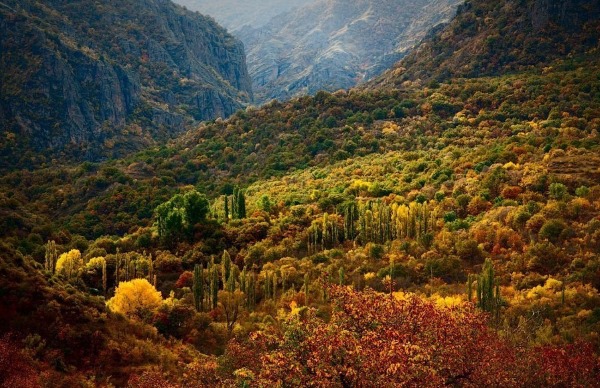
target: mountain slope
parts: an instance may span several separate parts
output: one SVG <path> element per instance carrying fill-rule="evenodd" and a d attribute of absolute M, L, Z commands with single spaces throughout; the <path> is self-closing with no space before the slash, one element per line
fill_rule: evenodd
<path fill-rule="evenodd" d="M 274 17 L 290 10 L 294 8 L 308 4 L 315 0 L 222 0 L 217 2 L 213 0 L 175 0 L 175 2 L 195 11 L 214 17 L 219 23 L 226 27 L 229 31 L 234 32 L 245 26 L 260 27 L 267 23 Z"/>
<path fill-rule="evenodd" d="M 251 85 L 247 73 L 242 44 L 211 20 L 183 9 L 166 0 L 129 0 L 105 4 L 87 0 L 73 3 L 54 0 L 41 2 L 36 0 L 19 1 L 7 0 L 0 8 L 0 73 L 2 77 L 0 96 L 0 120 L 4 134 L 0 148 L 4 163 L 14 163 L 16 158 L 29 159 L 38 155 L 23 155 L 23 151 L 32 149 L 37 153 L 48 149 L 57 156 L 62 150 L 78 158 L 95 159 L 106 154 L 120 154 L 132 148 L 183 131 L 190 118 L 201 120 L 230 115 L 251 98 Z"/>
<path fill-rule="evenodd" d="M 394 0 L 364 0 L 349 2 L 338 0 L 320 0 L 292 12 L 279 16 L 260 29 L 245 28 L 235 32 L 245 44 L 248 55 L 248 66 L 252 79 L 257 102 L 265 102 L 274 98 L 282 100 L 305 94 L 313 94 L 320 89 L 331 91 L 350 88 L 361 82 L 379 74 L 400 59 L 406 52 L 420 41 L 431 27 L 448 20 L 453 14 L 457 0 L 420 0 L 416 1 Z"/>
<path fill-rule="evenodd" d="M 497 74 L 524 69 L 530 66 L 546 64 L 557 58 L 561 58 L 599 48 L 600 36 L 600 5 L 599 1 L 581 0 L 532 0 L 522 1 L 510 0 L 508 1 L 468 1 L 459 8 L 457 15 L 450 24 L 441 30 L 432 32 L 427 40 L 383 76 L 370 84 L 375 87 L 397 86 L 407 80 L 446 80 L 453 77 L 472 77 Z"/>

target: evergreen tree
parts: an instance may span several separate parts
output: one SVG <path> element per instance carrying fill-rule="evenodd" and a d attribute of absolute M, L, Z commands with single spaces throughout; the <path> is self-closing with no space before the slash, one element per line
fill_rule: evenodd
<path fill-rule="evenodd" d="M 121 265 L 120 249 L 118 248 L 116 249 L 115 268 L 115 287 L 119 287 L 118 286 L 120 282 L 120 263 Z"/>
<path fill-rule="evenodd" d="M 235 275 L 235 271 L 230 271 L 230 272 L 225 289 L 228 291 L 233 293 L 235 291 L 236 287 Z"/>
<path fill-rule="evenodd" d="M 231 258 L 228 252 L 225 249 L 221 259 L 222 273 L 222 282 L 224 287 L 226 286 L 225 285 L 229 279 L 231 271 Z"/>
<path fill-rule="evenodd" d="M 480 275 L 478 278 L 477 293 L 478 306 L 483 310 L 489 312 L 498 322 L 499 316 L 499 312 L 501 305 L 500 288 L 496 281 L 494 272 L 493 265 L 490 259 L 486 259 Z"/>
<path fill-rule="evenodd" d="M 194 267 L 193 285 L 193 289 L 194 303 L 197 312 L 203 311 L 204 289 L 203 268 L 199 265 L 197 263 Z"/>
<path fill-rule="evenodd" d="M 246 211 L 245 196 L 244 191 L 240 190 L 238 192 L 238 203 L 237 208 L 238 206 L 238 219 L 242 219 L 246 218 Z"/>
<path fill-rule="evenodd" d="M 211 289 L 212 299 L 212 307 L 213 309 L 217 308 L 218 304 L 218 293 L 219 289 L 218 284 L 218 271 L 216 266 L 213 266 L 212 269 Z"/>
<path fill-rule="evenodd" d="M 468 301 L 471 302 L 473 297 L 473 283 L 474 279 L 473 275 L 469 274 L 467 280 L 467 291 Z"/>

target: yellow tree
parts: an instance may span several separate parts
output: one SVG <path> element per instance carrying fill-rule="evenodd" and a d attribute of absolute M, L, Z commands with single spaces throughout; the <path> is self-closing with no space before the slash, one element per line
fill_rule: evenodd
<path fill-rule="evenodd" d="M 80 251 L 76 249 L 71 250 L 71 251 L 61 254 L 56 263 L 56 272 L 64 275 L 69 279 L 77 276 L 79 271 L 83 266 L 83 262 Z"/>
<path fill-rule="evenodd" d="M 127 317 L 144 321 L 148 320 L 156 309 L 161 306 L 163 301 L 161 293 L 145 279 L 134 279 L 130 281 L 120 283 L 115 292 L 115 296 L 107 302 L 108 307 L 113 311 L 126 315 Z"/>
<path fill-rule="evenodd" d="M 218 299 L 221 306 L 225 315 L 228 336 L 230 336 L 242 310 L 245 299 L 245 294 L 239 290 L 232 291 L 221 290 L 218 294 Z"/>

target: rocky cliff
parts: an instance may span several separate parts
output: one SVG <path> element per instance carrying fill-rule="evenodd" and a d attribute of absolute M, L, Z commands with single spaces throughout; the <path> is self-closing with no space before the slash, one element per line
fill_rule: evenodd
<path fill-rule="evenodd" d="M 600 50 L 600 2 L 589 0 L 479 0 L 466 2 L 459 7 L 456 17 L 444 28 L 432 32 L 428 38 L 417 48 L 385 74 L 371 83 L 372 87 L 387 86 L 397 87 L 406 81 L 419 81 L 423 82 L 440 81 L 455 77 L 474 77 L 523 70 L 529 67 L 543 65 L 559 58 L 573 57 L 591 50 Z"/>
<path fill-rule="evenodd" d="M 44 0 L 4 0 L 0 5 L 0 120 L 2 127 L 0 153 L 3 163 L 29 162 L 31 158 L 40 159 L 40 150 L 51 156 L 67 155 L 90 160 L 123 153 L 183 131 L 187 122 L 228 116 L 251 100 L 251 82 L 246 69 L 243 45 L 211 19 L 183 9 L 167 0 L 125 0 L 114 2 Z"/>
<path fill-rule="evenodd" d="M 285 99 L 304 94 L 312 94 L 319 90 L 333 90 L 350 88 L 381 73 L 395 63 L 420 41 L 433 26 L 449 20 L 454 14 L 459 0 L 358 0 L 350 2 L 339 0 L 317 0 L 305 6 L 275 18 L 262 28 L 244 28 L 235 33 L 244 42 L 247 53 L 249 71 L 253 81 L 253 88 L 257 102 L 265 102 L 271 99 Z"/>

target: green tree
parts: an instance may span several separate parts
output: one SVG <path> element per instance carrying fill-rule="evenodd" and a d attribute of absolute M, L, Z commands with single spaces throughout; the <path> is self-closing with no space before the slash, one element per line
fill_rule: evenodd
<path fill-rule="evenodd" d="M 192 288 L 193 286 L 194 305 L 197 311 L 199 312 L 203 310 L 204 292 L 204 284 L 203 269 L 200 265 L 196 264 L 194 267 L 193 284 Z"/>
<path fill-rule="evenodd" d="M 258 208 L 268 213 L 270 213 L 272 209 L 272 204 L 268 195 L 267 194 L 263 194 L 260 198 L 257 203 Z"/>
<path fill-rule="evenodd" d="M 155 212 L 159 236 L 164 240 L 169 239 L 177 239 L 181 237 L 186 233 L 190 234 L 193 230 L 194 225 L 204 220 L 209 212 L 209 202 L 205 195 L 201 194 L 194 190 L 182 194 L 177 194 L 168 201 L 163 203 L 156 208 Z"/>
<path fill-rule="evenodd" d="M 557 200 L 561 200 L 565 198 L 568 193 L 568 189 L 567 188 L 564 184 L 558 183 L 552 183 L 549 187 L 549 193 L 552 198 Z"/>
<path fill-rule="evenodd" d="M 238 192 L 237 202 L 238 216 L 239 219 L 243 219 L 246 218 L 246 211 L 245 196 L 244 191 L 240 190 Z"/>
<path fill-rule="evenodd" d="M 184 202 L 185 221 L 189 228 L 191 228 L 196 224 L 204 220 L 209 212 L 209 202 L 205 195 L 193 190 L 184 194 L 183 198 Z"/>
<path fill-rule="evenodd" d="M 490 313 L 495 319 L 498 322 L 501 303 L 500 290 L 499 285 L 496 280 L 493 265 L 490 259 L 486 259 L 481 273 L 478 278 L 477 287 L 477 297 L 478 305 L 481 309 Z"/>
<path fill-rule="evenodd" d="M 229 279 L 231 270 L 231 258 L 228 252 L 228 251 L 225 250 L 222 255 L 221 262 L 222 269 L 221 270 L 223 287 L 225 285 Z"/>
<path fill-rule="evenodd" d="M 541 228 L 539 232 L 539 236 L 544 239 L 546 239 L 553 243 L 558 242 L 560 238 L 562 233 L 568 226 L 561 220 L 556 219 L 552 219 L 545 222 Z"/>

